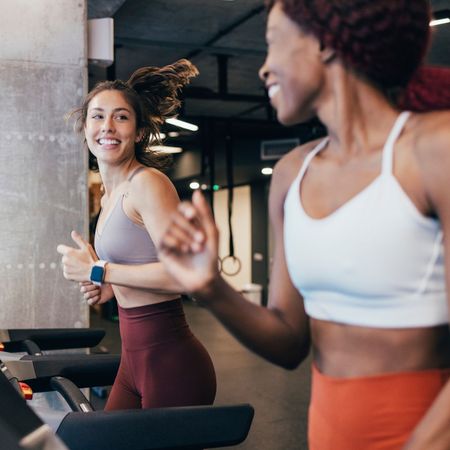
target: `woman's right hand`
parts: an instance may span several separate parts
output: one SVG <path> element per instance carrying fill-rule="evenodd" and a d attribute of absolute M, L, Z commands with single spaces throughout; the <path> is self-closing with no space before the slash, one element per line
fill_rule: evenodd
<path fill-rule="evenodd" d="M 177 210 L 174 214 L 170 223 L 161 239 L 159 247 L 159 258 L 164 264 L 166 269 L 175 280 L 180 283 L 186 292 L 194 294 L 202 292 L 219 276 L 218 265 L 218 242 L 219 234 L 209 206 L 200 191 L 195 191 L 192 198 L 192 203 L 188 202 L 180 203 Z"/>
<path fill-rule="evenodd" d="M 90 282 L 80 282 L 80 291 L 83 295 L 84 298 L 90 306 L 92 306 L 105 303 L 110 300 L 114 297 L 114 293 L 111 285 L 106 283 L 101 286 L 97 286 Z"/>

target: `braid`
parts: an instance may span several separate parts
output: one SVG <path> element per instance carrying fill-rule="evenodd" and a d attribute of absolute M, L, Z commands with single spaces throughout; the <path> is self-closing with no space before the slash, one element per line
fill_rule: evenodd
<path fill-rule="evenodd" d="M 282 6 L 285 13 L 303 29 L 314 34 L 322 44 L 335 50 L 342 60 L 357 72 L 385 90 L 405 86 L 421 63 L 428 47 L 430 10 L 427 0 L 267 0 L 269 10 L 278 1 Z"/>
<path fill-rule="evenodd" d="M 405 91 L 399 100 L 399 105 L 401 109 L 423 112 L 433 110 L 441 110 L 450 108 L 450 68 L 444 67 L 423 66 L 418 70 L 410 82 Z"/>

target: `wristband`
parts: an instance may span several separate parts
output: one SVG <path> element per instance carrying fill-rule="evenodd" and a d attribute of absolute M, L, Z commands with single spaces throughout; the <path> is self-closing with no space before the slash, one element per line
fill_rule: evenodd
<path fill-rule="evenodd" d="M 92 267 L 90 276 L 90 280 L 93 284 L 97 286 L 101 286 L 103 282 L 105 275 L 105 266 L 108 262 L 104 260 L 97 260 Z"/>

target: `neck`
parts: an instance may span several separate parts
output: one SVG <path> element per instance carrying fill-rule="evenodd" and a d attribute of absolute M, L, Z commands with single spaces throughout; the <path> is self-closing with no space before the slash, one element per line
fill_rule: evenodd
<path fill-rule="evenodd" d="M 103 185 L 104 185 L 106 195 L 109 196 L 114 189 L 128 179 L 129 175 L 133 170 L 141 164 L 134 158 L 131 159 L 120 164 L 121 165 L 114 166 L 103 164 L 99 164 L 99 169 Z"/>
<path fill-rule="evenodd" d="M 320 119 L 327 128 L 330 138 L 329 150 L 332 150 L 342 158 L 373 151 L 383 147 L 387 136 L 399 112 L 395 107 L 391 105 L 382 93 L 366 81 L 344 68 L 340 62 L 330 64 L 324 90 L 322 96 L 318 101 L 317 112 Z"/>

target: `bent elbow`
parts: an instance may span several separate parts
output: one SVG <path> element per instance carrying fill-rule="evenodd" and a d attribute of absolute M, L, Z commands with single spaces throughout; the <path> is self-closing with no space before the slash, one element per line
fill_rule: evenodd
<path fill-rule="evenodd" d="M 283 365 L 282 367 L 287 370 L 292 371 L 298 368 L 300 364 L 303 360 L 297 360 L 295 361 L 290 361 Z"/>
<path fill-rule="evenodd" d="M 297 369 L 302 362 L 308 357 L 310 349 L 310 345 L 300 350 L 297 349 L 295 352 L 291 352 L 283 358 L 273 362 L 279 366 L 287 370 L 291 371 Z"/>
<path fill-rule="evenodd" d="M 293 371 L 293 370 L 297 369 L 300 365 L 306 358 L 307 357 L 309 352 L 306 353 L 306 354 L 299 357 L 290 359 L 290 360 L 285 362 L 282 367 L 287 370 Z"/>

